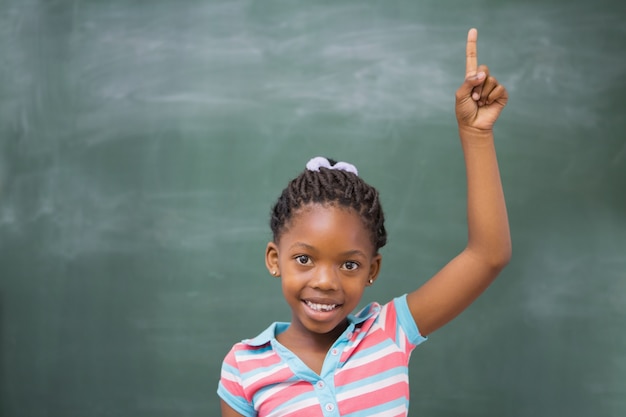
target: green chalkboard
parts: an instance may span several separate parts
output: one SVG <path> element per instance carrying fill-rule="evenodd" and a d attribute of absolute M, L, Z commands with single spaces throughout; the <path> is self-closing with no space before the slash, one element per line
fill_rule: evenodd
<path fill-rule="evenodd" d="M 0 8 L 0 417 L 217 416 L 220 408 L 216 391 L 221 361 L 233 342 L 256 335 L 272 321 L 290 319 L 277 280 L 270 277 L 263 265 L 270 205 L 311 156 L 324 155 L 356 163 L 362 176 L 380 190 L 388 219 L 389 243 L 383 250 L 383 273 L 363 300 L 383 302 L 419 286 L 465 245 L 465 170 L 453 112 L 454 93 L 464 74 L 464 42 L 468 27 L 479 28 L 479 58 L 510 91 L 511 100 L 496 128 L 497 144 L 515 248 L 511 265 L 475 304 L 413 353 L 411 367 L 411 416 L 626 416 L 626 8 L 620 1 L 328 1 L 2 0 Z"/>

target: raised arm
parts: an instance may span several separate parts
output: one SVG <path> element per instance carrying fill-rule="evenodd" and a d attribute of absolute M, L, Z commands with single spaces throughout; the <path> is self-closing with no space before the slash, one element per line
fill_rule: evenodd
<path fill-rule="evenodd" d="M 410 310 L 422 334 L 426 336 L 453 319 L 474 301 L 490 284 L 509 261 L 511 256 L 511 242 L 504 196 L 502 188 L 494 143 L 493 126 L 508 99 L 507 91 L 490 75 L 487 66 L 477 66 L 477 29 L 471 29 L 468 34 L 466 52 L 466 79 L 456 92 L 456 113 L 460 137 L 466 166 L 467 190 L 468 242 L 466 248 L 446 265 L 421 287 L 408 295 L 407 299 Z"/>

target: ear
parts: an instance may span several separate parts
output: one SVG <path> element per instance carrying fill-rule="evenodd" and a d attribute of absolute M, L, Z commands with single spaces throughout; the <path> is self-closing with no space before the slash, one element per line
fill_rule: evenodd
<path fill-rule="evenodd" d="M 370 264 L 370 268 L 368 278 L 368 286 L 371 286 L 373 283 L 377 278 L 381 268 L 382 260 L 382 255 L 380 254 L 376 254 L 372 260 Z"/>
<path fill-rule="evenodd" d="M 278 247 L 274 242 L 270 241 L 267 245 L 265 255 L 265 260 L 266 266 L 268 270 L 271 275 L 276 277 L 280 276 L 280 269 L 278 253 Z"/>

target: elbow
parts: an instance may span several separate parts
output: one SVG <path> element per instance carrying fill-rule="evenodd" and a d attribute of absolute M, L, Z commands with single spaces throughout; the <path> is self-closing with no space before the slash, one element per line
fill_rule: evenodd
<path fill-rule="evenodd" d="M 510 243 L 504 245 L 492 254 L 490 258 L 490 262 L 493 269 L 497 270 L 498 272 L 505 268 L 510 262 L 512 257 L 512 247 Z"/>
<path fill-rule="evenodd" d="M 494 243 L 490 245 L 483 246 L 469 245 L 466 248 L 467 253 L 480 263 L 485 268 L 490 271 L 489 275 L 495 277 L 510 263 L 512 256 L 512 248 L 510 238 L 502 241 L 498 244 Z"/>
<path fill-rule="evenodd" d="M 507 257 L 503 257 L 497 261 L 494 265 L 495 269 L 499 270 L 497 271 L 502 271 L 509 263 L 511 259 L 511 254 L 509 253 Z"/>
<path fill-rule="evenodd" d="M 503 269 L 510 263 L 512 256 L 512 243 L 510 233 L 506 233 L 508 234 L 501 236 L 501 238 L 493 242 L 491 249 L 491 255 L 490 257 L 492 266 L 499 272 Z"/>
<path fill-rule="evenodd" d="M 481 249 L 476 248 L 472 249 L 468 247 L 469 251 L 475 259 L 479 260 L 488 270 L 492 271 L 490 275 L 496 275 L 508 265 L 512 256 L 512 249 L 510 243 L 497 246 L 485 247 Z"/>

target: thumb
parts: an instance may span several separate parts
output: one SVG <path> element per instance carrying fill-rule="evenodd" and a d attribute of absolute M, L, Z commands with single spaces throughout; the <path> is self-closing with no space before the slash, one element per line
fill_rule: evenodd
<path fill-rule="evenodd" d="M 474 88 L 482 84 L 485 80 L 487 75 L 485 71 L 478 71 L 480 72 L 467 74 L 465 80 L 462 84 L 457 91 L 457 98 L 462 99 L 470 96 Z M 480 91 L 477 92 L 480 94 Z"/>

